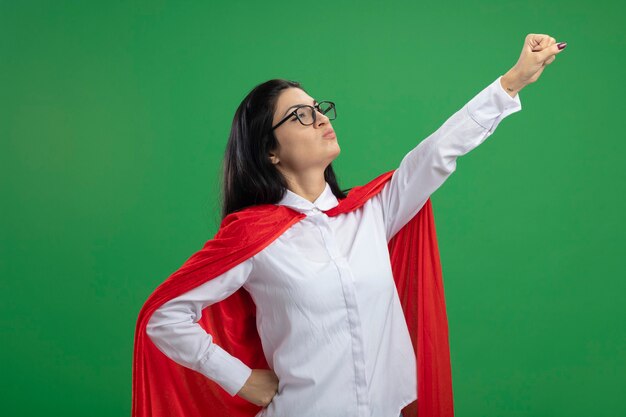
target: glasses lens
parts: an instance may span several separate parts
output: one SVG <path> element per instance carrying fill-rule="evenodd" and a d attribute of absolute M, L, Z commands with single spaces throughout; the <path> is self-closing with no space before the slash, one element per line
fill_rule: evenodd
<path fill-rule="evenodd" d="M 306 125 L 310 125 L 313 124 L 313 111 L 312 107 L 308 106 L 304 106 L 297 109 L 297 114 L 302 124 Z"/>
<path fill-rule="evenodd" d="M 319 107 L 322 114 L 326 115 L 330 120 L 334 120 L 336 117 L 336 112 L 335 108 L 334 103 L 326 101 L 322 101 L 324 102 L 319 103 Z"/>

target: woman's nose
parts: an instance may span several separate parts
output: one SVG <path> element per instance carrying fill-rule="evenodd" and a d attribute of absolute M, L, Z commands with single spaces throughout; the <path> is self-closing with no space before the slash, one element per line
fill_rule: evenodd
<path fill-rule="evenodd" d="M 323 123 L 327 123 L 329 122 L 329 118 L 327 116 L 316 109 L 317 114 L 316 115 L 316 126 L 317 126 Z"/>

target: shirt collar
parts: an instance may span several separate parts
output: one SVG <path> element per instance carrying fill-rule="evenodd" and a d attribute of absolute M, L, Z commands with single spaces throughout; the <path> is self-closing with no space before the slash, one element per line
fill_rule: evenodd
<path fill-rule="evenodd" d="M 284 205 L 302 213 L 310 212 L 325 211 L 330 209 L 338 205 L 338 200 L 331 190 L 330 185 L 326 182 L 324 190 L 318 198 L 313 202 L 310 201 L 295 193 L 288 189 L 286 191 L 282 199 L 276 204 L 280 205 Z"/>

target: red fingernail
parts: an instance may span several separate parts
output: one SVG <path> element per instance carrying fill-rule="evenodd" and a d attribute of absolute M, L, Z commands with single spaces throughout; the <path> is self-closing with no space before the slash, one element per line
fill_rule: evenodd
<path fill-rule="evenodd" d="M 560 50 L 564 49 L 567 45 L 567 43 L 566 42 L 562 42 L 558 44 L 557 45 L 558 49 Z"/>

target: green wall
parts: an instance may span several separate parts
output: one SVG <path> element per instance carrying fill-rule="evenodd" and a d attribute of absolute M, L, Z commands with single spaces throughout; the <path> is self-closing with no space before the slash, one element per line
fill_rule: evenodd
<path fill-rule="evenodd" d="M 343 188 L 359 185 L 398 165 L 403 156 L 483 88 L 515 64 L 527 33 L 546 33 L 569 44 L 538 80 L 520 93 L 523 110 L 508 117 L 483 145 L 459 159 L 456 171 L 432 197 L 447 295 L 456 416 L 625 416 L 623 396 L 626 372 L 625 245 L 624 81 L 626 5 L 620 2 L 525 1 L 371 2 L 200 2 L 186 1 L 14 2 L 0 1 L 1 266 L 1 414 L 8 416 L 121 416 L 130 414 L 133 337 L 137 313 L 152 290 L 213 236 L 219 223 L 218 200 L 220 164 L 235 108 L 253 86 L 273 77 L 298 79 L 315 98 L 335 100 L 339 114 L 334 124 L 342 151 L 334 164 Z"/>

